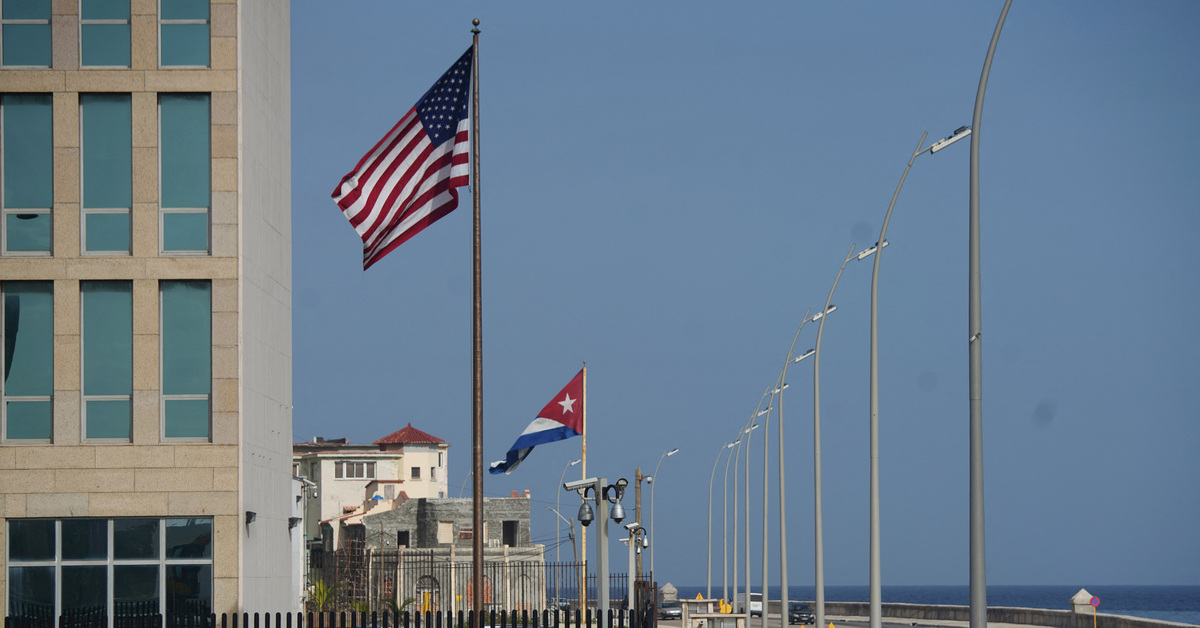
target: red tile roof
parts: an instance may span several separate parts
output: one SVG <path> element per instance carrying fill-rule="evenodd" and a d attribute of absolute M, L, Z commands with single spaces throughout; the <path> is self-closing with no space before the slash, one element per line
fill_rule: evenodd
<path fill-rule="evenodd" d="M 439 444 L 444 443 L 445 441 L 415 428 L 409 423 L 406 427 L 374 442 L 379 445 L 390 444 L 422 443 Z"/>

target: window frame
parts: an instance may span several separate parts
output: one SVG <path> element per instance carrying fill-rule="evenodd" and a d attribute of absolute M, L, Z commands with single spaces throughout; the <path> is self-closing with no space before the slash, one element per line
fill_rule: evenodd
<path fill-rule="evenodd" d="M 132 50 L 133 46 L 132 29 L 132 3 L 130 4 L 129 17 L 124 19 L 112 18 L 84 18 L 84 6 L 89 0 L 78 0 L 77 8 L 78 12 L 78 50 L 79 68 L 84 69 L 127 69 L 132 67 Z M 86 64 L 84 60 L 84 34 L 86 26 L 118 26 L 125 25 L 130 47 L 126 52 L 129 60 L 125 65 L 112 65 Z"/>
<path fill-rule="evenodd" d="M 50 395 L 8 395 L 6 378 L 0 375 L 0 444 L 53 444 L 54 427 L 53 423 L 55 402 L 54 395 L 54 353 L 53 344 L 54 290 L 52 281 L 0 281 L 0 304 L 5 304 L 11 285 L 49 284 L 50 290 L 50 327 L 51 331 L 49 360 L 50 366 Z M 10 401 L 23 402 L 48 402 L 50 406 L 50 438 L 9 438 L 8 433 L 8 405 Z M 5 329 L 7 306 L 0 305 L 0 330 Z M 0 331 L 0 351 L 6 351 L 8 342 L 7 335 Z"/>
<path fill-rule="evenodd" d="M 54 149 L 53 145 L 54 121 L 53 95 L 39 92 L 7 92 L 0 95 L 0 257 L 34 257 L 39 258 L 52 257 L 54 253 L 54 215 L 53 211 L 54 185 Z M 8 199 L 4 192 L 6 155 L 5 146 L 7 138 L 4 122 L 6 117 L 5 110 L 5 100 L 14 96 L 32 96 L 35 95 L 47 97 L 49 113 L 49 133 L 51 140 L 48 149 L 50 157 L 49 197 L 50 205 L 46 207 L 28 208 L 8 208 Z M 8 219 L 9 215 L 27 215 L 46 216 L 50 219 L 49 230 L 49 244 L 47 250 L 23 251 L 25 250 L 9 251 Z"/>
<path fill-rule="evenodd" d="M 335 479 L 340 480 L 371 480 L 376 478 L 376 463 L 373 461 L 357 460 L 340 460 L 334 462 Z"/>
<path fill-rule="evenodd" d="M 128 444 L 133 442 L 133 387 L 132 383 L 133 373 L 133 337 L 132 310 L 133 282 L 129 280 L 105 281 L 80 281 L 79 291 L 80 295 L 79 305 L 80 311 L 80 340 L 79 344 L 80 356 L 79 364 L 80 372 L 80 433 L 81 442 L 92 444 Z M 109 395 L 93 394 L 86 394 L 87 348 L 86 331 L 84 284 L 99 284 L 100 283 L 128 285 L 131 303 L 130 330 L 130 393 L 126 395 Z M 89 437 L 87 419 L 89 401 L 128 401 L 130 410 L 128 437 Z"/>
<path fill-rule="evenodd" d="M 79 173 L 80 255 L 87 257 L 131 257 L 133 245 L 133 218 L 132 214 L 133 196 L 133 152 L 132 93 L 117 93 L 97 92 L 95 93 L 80 93 L 79 98 L 79 158 L 78 163 Z M 87 203 L 87 184 L 85 166 L 87 159 L 87 151 L 84 122 L 85 112 L 84 104 L 86 99 L 95 96 L 128 96 L 130 122 L 129 153 L 130 157 L 129 170 L 130 174 L 129 187 L 129 207 L 90 207 Z M 87 242 L 87 220 L 90 215 L 123 215 L 128 217 L 128 234 L 129 248 L 125 250 L 110 249 L 102 250 L 89 250 Z"/>
<path fill-rule="evenodd" d="M 158 255 L 168 257 L 206 257 L 212 255 L 213 245 L 212 220 L 212 94 L 205 92 L 159 92 L 157 100 L 159 149 L 157 153 L 158 159 Z M 207 97 L 208 117 L 206 127 L 208 131 L 207 159 L 205 172 L 207 179 L 207 206 L 201 207 L 186 206 L 182 207 L 168 206 L 164 199 L 164 174 L 163 161 L 165 152 L 163 149 L 165 134 L 164 130 L 163 99 L 186 95 Z M 202 214 L 206 219 L 206 246 L 205 250 L 195 249 L 167 249 L 166 244 L 167 236 L 166 229 L 167 215 Z"/>
<path fill-rule="evenodd" d="M 161 442 L 193 442 L 206 443 L 212 441 L 213 429 L 213 374 L 212 323 L 213 319 L 212 304 L 212 284 L 210 280 L 162 280 L 158 282 L 159 311 L 159 398 L 160 436 Z M 209 335 L 208 355 L 209 377 L 207 393 L 190 393 L 168 394 L 164 391 L 167 365 L 166 344 L 164 340 L 166 322 L 163 285 L 174 283 L 190 283 L 188 282 L 200 281 L 208 285 L 208 313 Z M 208 402 L 208 427 L 206 436 L 167 436 L 167 401 L 199 401 L 201 400 Z"/>
<path fill-rule="evenodd" d="M 53 9 L 52 2 L 48 2 L 51 14 L 44 19 L 38 18 L 4 18 L 4 0 L 0 0 L 0 67 L 7 69 L 22 69 L 31 68 L 43 69 L 53 67 L 53 28 L 52 23 Z M 11 25 L 44 25 L 49 28 L 50 46 L 50 63 L 43 65 L 24 65 L 8 64 L 3 61 L 3 35 L 4 27 Z"/>
<path fill-rule="evenodd" d="M 167 580 L 169 566 L 207 566 L 209 570 L 210 613 L 215 603 L 213 598 L 215 579 L 214 558 L 217 552 L 214 543 L 210 541 L 207 558 L 172 558 L 167 556 L 167 522 L 173 520 L 206 520 L 211 531 L 215 531 L 215 519 L 211 517 L 192 517 L 186 516 L 156 517 L 150 516 L 109 518 L 101 517 L 53 518 L 10 518 L 5 530 L 6 544 L 6 554 L 5 575 L 8 582 L 12 582 L 11 571 L 15 568 L 38 567 L 52 567 L 54 576 L 54 615 L 56 619 L 63 614 L 62 567 L 104 567 L 106 575 L 105 586 L 105 602 L 108 625 L 114 625 L 114 571 L 116 567 L 133 566 L 158 566 L 157 589 L 159 614 L 165 617 L 168 603 Z M 154 558 L 116 558 L 114 538 L 115 522 L 119 520 L 136 520 L 157 520 L 158 555 Z M 106 521 L 106 545 L 104 558 L 80 559 L 63 559 L 63 521 Z M 15 521 L 54 521 L 54 556 L 49 559 L 22 560 L 11 558 L 13 538 L 11 524 Z M 210 534 L 210 539 L 217 538 L 215 534 Z"/>
<path fill-rule="evenodd" d="M 158 0 L 157 5 L 157 60 L 159 68 L 176 68 L 187 69 L 212 68 L 212 13 L 211 4 L 209 4 L 207 17 L 203 19 L 195 18 L 171 18 L 163 19 L 162 0 Z M 207 25 L 208 45 L 208 62 L 203 65 L 166 64 L 163 61 L 163 39 L 164 25 Z"/>

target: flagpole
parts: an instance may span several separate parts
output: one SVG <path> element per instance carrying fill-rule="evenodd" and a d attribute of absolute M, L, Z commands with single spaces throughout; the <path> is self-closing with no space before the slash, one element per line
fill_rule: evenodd
<path fill-rule="evenodd" d="M 473 252 L 473 467 L 474 471 L 473 490 L 473 549 L 472 608 L 474 615 L 473 628 L 482 628 L 484 603 L 483 480 L 482 363 L 481 270 L 479 101 L 479 19 L 473 19 L 472 92 L 472 130 Z"/>
<path fill-rule="evenodd" d="M 586 614 L 587 604 L 587 571 L 586 567 L 587 561 L 587 530 L 586 526 L 581 526 L 581 547 L 579 569 L 579 591 L 578 595 L 580 606 L 578 611 L 582 614 Z M 586 410 L 587 388 L 586 361 L 584 361 L 582 371 L 581 417 L 582 431 L 581 460 L 581 479 L 587 478 L 587 414 Z"/>

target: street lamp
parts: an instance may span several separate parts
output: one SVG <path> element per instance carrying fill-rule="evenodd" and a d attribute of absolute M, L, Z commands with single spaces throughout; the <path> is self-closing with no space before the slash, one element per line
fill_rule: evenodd
<path fill-rule="evenodd" d="M 651 485 L 651 518 L 650 537 L 656 542 L 657 538 L 654 534 L 654 526 L 655 520 L 654 516 L 655 496 L 655 480 L 658 476 L 658 469 L 664 459 L 673 455 L 679 451 L 678 447 L 663 453 L 659 461 L 656 465 L 654 475 L 647 479 Z M 649 570 L 652 577 L 654 576 L 654 546 L 650 545 L 650 552 Z"/>
<path fill-rule="evenodd" d="M 778 400 L 778 477 L 780 532 L 780 545 L 779 550 L 781 561 L 780 569 L 781 605 L 781 621 L 787 622 L 788 595 L 788 567 L 785 477 L 785 449 L 783 411 L 783 391 L 781 387 Z M 793 357 L 795 343 L 805 323 L 810 321 L 823 320 L 829 314 L 836 310 L 836 306 L 828 305 L 825 309 L 810 317 L 807 312 L 796 332 L 779 378 L 779 382 L 785 382 L 787 370 L 790 365 L 814 355 L 816 350 L 812 349 L 799 356 Z M 767 600 L 765 595 L 766 587 L 764 583 L 764 609 L 763 613 L 764 623 L 767 614 L 766 607 Z M 766 513 L 764 504 L 764 518 Z"/>
<path fill-rule="evenodd" d="M 819 324 L 815 346 L 812 352 L 814 356 L 814 417 L 813 421 L 814 439 L 814 525 L 815 611 L 815 626 L 824 626 L 824 592 L 822 506 L 821 489 L 821 445 L 820 422 L 820 394 L 819 375 L 820 353 L 825 317 L 822 317 Z M 832 311 L 831 300 L 841 275 L 847 263 L 853 259 L 862 260 L 874 253 L 877 249 L 888 246 L 888 241 L 883 241 L 882 245 L 870 247 L 856 254 L 852 245 L 836 276 L 826 301 L 825 312 Z"/>
<path fill-rule="evenodd" d="M 733 536 L 732 583 L 733 599 L 737 596 L 738 573 L 738 516 L 736 511 L 738 503 L 738 462 L 741 448 L 739 444 L 734 457 L 734 478 L 733 482 L 734 492 L 733 506 L 734 510 L 733 519 Z M 749 457 L 749 434 L 759 426 L 753 423 L 756 414 L 752 414 L 747 422 L 747 426 L 739 431 L 739 440 L 745 440 L 747 445 L 747 461 Z M 762 399 L 759 405 L 761 407 Z"/>
<path fill-rule="evenodd" d="M 728 551 L 728 471 L 732 457 L 727 455 L 727 464 L 724 472 L 723 483 L 723 534 L 722 541 L 723 545 L 722 562 L 723 573 L 722 578 L 723 591 L 722 596 L 722 600 L 729 600 L 728 593 L 728 578 L 729 574 Z M 741 437 L 732 443 L 738 446 L 740 450 Z"/>
<path fill-rule="evenodd" d="M 881 628 L 881 595 L 878 475 L 878 369 L 877 312 L 878 277 L 882 254 L 881 249 L 875 254 L 871 287 L 870 308 L 870 479 L 869 602 L 869 628 Z M 932 145 L 922 149 L 927 133 L 923 133 L 906 166 L 890 202 L 877 242 L 884 242 L 892 211 L 906 177 L 916 157 L 933 149 Z M 972 130 L 967 127 L 960 127 L 954 134 L 935 143 L 939 150 L 967 136 Z"/>
<path fill-rule="evenodd" d="M 569 539 L 572 543 L 575 564 L 579 562 L 578 551 L 575 541 L 574 527 L 573 526 L 574 522 L 564 517 L 557 509 L 546 506 L 545 508 L 552 512 L 569 525 Z M 561 577 L 555 577 L 555 609 L 562 600 L 559 588 L 560 587 Z M 557 550 L 556 552 L 556 561 L 557 559 Z"/>
<path fill-rule="evenodd" d="M 731 448 L 737 444 L 737 441 L 723 444 L 718 451 L 710 477 L 708 519 L 708 543 L 707 574 L 706 597 L 712 600 L 712 493 L 713 481 L 715 477 L 715 471 L 721 455 L 726 450 Z"/>
<path fill-rule="evenodd" d="M 750 524 L 750 499 L 749 495 L 750 489 L 749 477 L 750 469 L 748 448 L 748 455 L 745 461 L 745 507 L 744 511 L 745 521 L 745 585 L 743 589 L 743 598 L 746 626 L 750 627 L 751 611 L 749 602 L 750 596 L 750 536 L 749 532 Z M 763 403 L 771 392 L 768 388 L 761 397 L 756 413 L 752 416 L 751 421 L 756 421 L 758 417 L 768 414 L 772 408 L 769 404 L 766 409 L 761 409 Z M 758 424 L 754 423 L 752 429 L 758 428 Z"/>
<path fill-rule="evenodd" d="M 969 460 L 970 474 L 969 505 L 969 586 L 970 628 L 986 628 L 987 618 L 984 522 L 983 449 L 982 430 L 982 313 L 980 278 L 981 274 L 979 239 L 979 131 L 982 125 L 982 112 L 985 92 L 992 61 L 1001 31 L 1012 1 L 1006 0 L 989 45 L 980 79 L 973 113 L 972 126 L 978 132 L 971 138 L 970 151 L 969 226 L 969 283 L 968 328 L 970 431 Z"/>
<path fill-rule="evenodd" d="M 556 523 L 555 563 L 559 562 L 560 526 Z M 570 462 L 565 465 L 560 480 L 560 485 L 564 482 L 566 471 L 571 467 L 583 462 L 581 458 Z M 556 493 L 556 504 L 554 512 L 557 514 L 560 507 L 560 499 L 561 493 Z M 574 540 L 572 536 L 572 541 L 574 544 Z"/>

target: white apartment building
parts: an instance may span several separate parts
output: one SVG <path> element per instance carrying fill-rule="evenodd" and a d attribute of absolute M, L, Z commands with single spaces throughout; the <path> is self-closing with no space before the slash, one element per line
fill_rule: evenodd
<path fill-rule="evenodd" d="M 370 444 L 353 444 L 344 439 L 329 440 L 315 437 L 312 442 L 295 443 L 293 447 L 293 474 L 308 480 L 315 485 L 305 496 L 305 532 L 308 539 L 326 539 L 330 549 L 337 549 L 340 523 L 349 518 L 359 519 L 369 510 L 389 509 L 413 498 L 442 498 L 447 496 L 448 444 L 443 440 L 413 427 L 409 425 Z M 332 532 L 323 534 L 323 526 Z"/>

